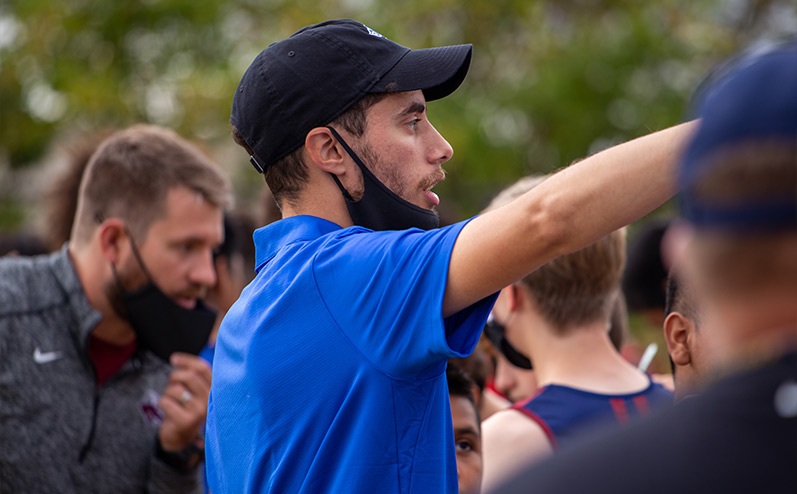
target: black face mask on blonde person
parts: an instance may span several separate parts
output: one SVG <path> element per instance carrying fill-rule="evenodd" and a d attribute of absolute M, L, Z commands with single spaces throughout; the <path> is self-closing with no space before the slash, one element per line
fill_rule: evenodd
<path fill-rule="evenodd" d="M 211 310 L 199 299 L 194 309 L 187 309 L 177 304 L 157 287 L 143 262 L 132 238 L 128 232 L 134 255 L 148 281 L 145 285 L 135 291 L 127 291 L 122 286 L 115 268 L 112 264 L 113 273 L 120 295 L 120 301 L 124 311 L 123 315 L 130 323 L 136 335 L 139 348 L 147 349 L 163 360 L 168 363 L 172 352 L 183 352 L 196 355 L 205 347 L 216 319 L 216 313 Z"/>
<path fill-rule="evenodd" d="M 394 193 L 374 176 L 357 155 L 332 127 L 327 127 L 341 144 L 358 166 L 362 172 L 364 184 L 364 192 L 360 200 L 354 200 L 335 175 L 331 175 L 343 194 L 349 213 L 354 224 L 377 231 L 394 230 L 402 230 L 415 227 L 425 230 L 430 230 L 439 226 L 439 218 L 435 211 L 422 208 L 403 199 Z"/>

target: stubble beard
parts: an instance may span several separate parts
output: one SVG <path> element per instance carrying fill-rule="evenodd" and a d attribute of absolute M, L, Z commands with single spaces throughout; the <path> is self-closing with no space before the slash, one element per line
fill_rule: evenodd
<path fill-rule="evenodd" d="M 441 167 L 433 173 L 423 178 L 420 183 L 413 187 L 402 180 L 398 172 L 400 164 L 395 162 L 389 163 L 380 160 L 369 144 L 363 142 L 355 151 L 369 170 L 386 186 L 395 194 L 409 203 L 416 204 L 412 199 L 416 192 L 425 190 L 434 184 L 445 179 L 446 174 L 445 170 Z M 364 195 L 364 180 L 361 173 L 357 189 L 350 194 L 355 200 L 359 200 Z M 436 208 L 432 207 L 431 210 L 436 212 Z"/>

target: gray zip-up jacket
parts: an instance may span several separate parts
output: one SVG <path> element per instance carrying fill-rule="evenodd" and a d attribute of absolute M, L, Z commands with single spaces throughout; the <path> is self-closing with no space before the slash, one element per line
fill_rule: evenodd
<path fill-rule="evenodd" d="M 149 352 L 139 352 L 125 364 L 120 371 L 100 386 L 96 384 L 94 365 L 87 353 L 88 336 L 102 316 L 90 306 L 65 246 L 61 251 L 50 255 L 30 258 L 0 258 L 0 493 L 130 493 L 201 492 L 200 470 L 182 473 L 165 464 L 155 456 L 157 431 L 163 417 L 157 402 L 166 385 L 171 368 Z"/>

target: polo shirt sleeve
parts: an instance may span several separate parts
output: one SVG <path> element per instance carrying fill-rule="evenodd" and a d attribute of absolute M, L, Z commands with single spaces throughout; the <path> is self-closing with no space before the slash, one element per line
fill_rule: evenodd
<path fill-rule="evenodd" d="M 376 232 L 356 227 L 343 230 L 329 237 L 314 259 L 313 269 L 316 285 L 327 310 L 339 329 L 354 347 L 379 370 L 395 378 L 415 379 L 434 376 L 442 371 L 448 358 L 467 356 L 473 351 L 495 298 L 491 296 L 444 320 L 442 316 L 442 306 L 451 252 L 458 235 L 466 221 L 448 227 L 427 231 L 415 229 L 400 231 Z"/>

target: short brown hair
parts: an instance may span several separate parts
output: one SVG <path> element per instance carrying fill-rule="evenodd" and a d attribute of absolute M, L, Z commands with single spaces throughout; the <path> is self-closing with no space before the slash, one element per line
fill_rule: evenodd
<path fill-rule="evenodd" d="M 620 288 L 621 275 L 625 262 L 625 229 L 620 229 L 578 251 L 558 257 L 546 263 L 522 279 L 521 286 L 532 299 L 543 318 L 550 323 L 562 334 L 577 326 L 598 321 L 608 321 Z M 499 194 L 486 209 L 491 210 L 507 204 L 535 187 L 547 178 L 543 176 L 531 176 L 523 178 Z"/>
<path fill-rule="evenodd" d="M 73 243 L 87 242 L 97 223 L 98 218 L 118 217 L 124 219 L 133 234 L 143 242 L 151 224 L 164 215 L 167 192 L 176 187 L 186 187 L 200 194 L 205 200 L 221 209 L 230 208 L 232 201 L 230 183 L 214 163 L 195 146 L 168 129 L 150 125 L 136 125 L 112 135 L 100 144 L 88 163 L 81 183 L 76 216 L 71 237 Z"/>
<path fill-rule="evenodd" d="M 305 147 L 303 145 L 272 164 L 265 164 L 264 178 L 272 193 L 277 204 L 281 209 L 283 200 L 291 203 L 296 200 L 308 177 L 307 170 L 304 160 Z M 366 128 L 366 111 L 384 98 L 388 93 L 367 94 L 347 110 L 330 123 L 330 125 L 343 127 L 346 131 L 358 137 L 362 136 Z M 232 135 L 235 142 L 244 148 L 251 157 L 254 153 L 239 130 L 233 126 Z"/>
<path fill-rule="evenodd" d="M 53 251 L 58 250 L 70 237 L 76 213 L 80 184 L 85 170 L 92 156 L 101 142 L 111 134 L 110 130 L 104 130 L 71 144 L 66 150 L 67 154 L 67 165 L 62 171 L 54 176 L 43 197 L 45 231 L 44 236 L 48 250 Z"/>

